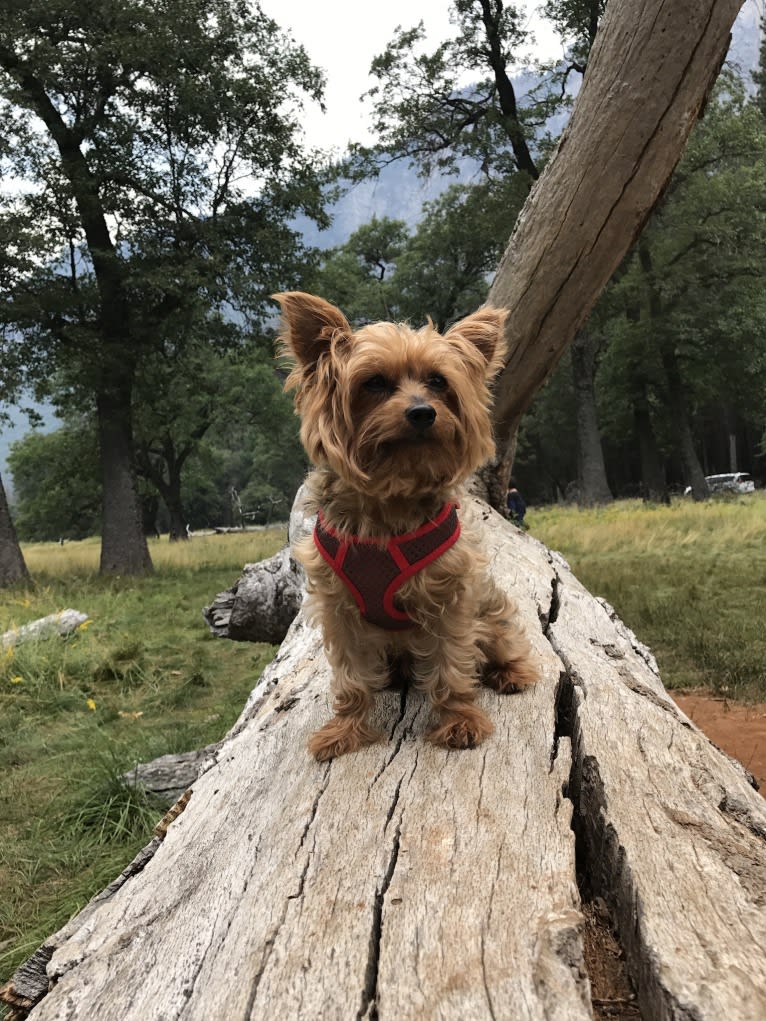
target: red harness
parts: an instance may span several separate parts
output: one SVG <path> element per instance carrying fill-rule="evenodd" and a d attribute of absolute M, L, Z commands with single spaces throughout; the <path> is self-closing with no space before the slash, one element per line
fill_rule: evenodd
<path fill-rule="evenodd" d="M 456 504 L 446 503 L 434 520 L 429 520 L 416 530 L 384 540 L 365 539 L 339 532 L 327 524 L 320 509 L 313 535 L 315 545 L 322 556 L 351 592 L 364 619 L 387 630 L 404 630 L 413 626 L 412 619 L 395 605 L 395 594 L 404 582 L 440 556 L 456 542 L 461 533 Z"/>

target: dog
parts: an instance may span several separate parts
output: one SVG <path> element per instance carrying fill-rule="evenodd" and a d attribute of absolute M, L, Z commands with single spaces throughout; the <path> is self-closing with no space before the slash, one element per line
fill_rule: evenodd
<path fill-rule="evenodd" d="M 467 749 L 479 744 L 494 730 L 490 719 L 475 702 L 480 680 L 498 692 L 514 692 L 535 683 L 538 672 L 512 603 L 493 583 L 476 537 L 459 515 L 466 479 L 495 452 L 490 419 L 490 383 L 503 363 L 505 310 L 484 307 L 440 334 L 430 322 L 418 331 L 403 323 L 378 322 L 354 331 L 341 311 L 324 299 L 299 291 L 273 295 L 282 308 L 281 352 L 293 365 L 284 387 L 294 391 L 302 443 L 314 467 L 307 479 L 306 509 L 318 513 L 314 533 L 298 542 L 293 553 L 306 569 L 309 618 L 320 625 L 331 670 L 334 717 L 309 738 L 309 751 L 321 762 L 357 750 L 381 737 L 368 720 L 376 693 L 390 685 L 392 663 L 425 692 L 438 718 L 428 740 L 449 749 Z"/>

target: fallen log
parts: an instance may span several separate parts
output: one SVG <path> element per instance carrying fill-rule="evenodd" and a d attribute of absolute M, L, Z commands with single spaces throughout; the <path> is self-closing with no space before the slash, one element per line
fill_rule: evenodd
<path fill-rule="evenodd" d="M 29 1015 L 35 1021 L 73 1019 L 206 1018 L 213 1017 L 388 1018 L 589 1018 L 592 1008 L 582 949 L 581 894 L 604 899 L 614 915 L 644 1018 L 757 1019 L 766 1015 L 766 807 L 742 768 L 722 754 L 674 705 L 662 687 L 653 659 L 607 605 L 585 592 L 561 558 L 475 500 L 465 512 L 480 514 L 496 580 L 516 597 L 544 672 L 540 685 L 520 695 L 502 697 L 486 690 L 480 700 L 498 728 L 485 745 L 468 752 L 448 752 L 423 742 L 429 709 L 417 692 L 386 692 L 376 710 L 388 739 L 350 756 L 319 766 L 305 751 L 306 736 L 329 715 L 328 671 L 318 635 L 300 615 L 237 722 L 193 788 L 185 808 L 115 889 L 90 906 L 42 948 L 50 989 Z"/>
<path fill-rule="evenodd" d="M 203 616 L 214 636 L 240 641 L 263 642 L 278 644 L 282 642 L 302 603 L 305 580 L 303 569 L 290 555 L 290 547 L 301 534 L 313 528 L 314 517 L 305 518 L 302 508 L 302 486 L 293 502 L 288 527 L 288 545 L 268 559 L 254 564 L 246 564 L 239 579 L 228 589 L 218 594 L 210 605 L 203 608 Z"/>
<path fill-rule="evenodd" d="M 89 620 L 88 615 L 73 609 L 66 609 L 38 619 L 27 624 L 16 627 L 0 634 L 0 648 L 8 649 L 29 640 L 44 640 L 54 636 L 65 637 L 83 626 Z"/>
<path fill-rule="evenodd" d="M 283 640 L 301 604 L 303 593 L 303 572 L 299 564 L 291 557 L 289 547 L 285 547 L 272 557 L 259 563 L 245 565 L 240 577 L 231 588 L 218 594 L 210 605 L 203 608 L 203 615 L 213 635 L 239 641 L 262 642 L 278 644 Z"/>
<path fill-rule="evenodd" d="M 140 786 L 163 806 L 172 806 L 196 780 L 220 747 L 221 742 L 216 742 L 198 750 L 163 755 L 147 763 L 138 763 L 119 779 L 128 787 Z"/>

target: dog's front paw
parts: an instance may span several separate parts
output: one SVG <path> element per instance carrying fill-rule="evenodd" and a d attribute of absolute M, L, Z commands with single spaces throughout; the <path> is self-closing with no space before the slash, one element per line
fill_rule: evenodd
<path fill-rule="evenodd" d="M 493 732 L 493 726 L 491 722 L 481 709 L 475 706 L 467 706 L 464 710 L 443 715 L 439 725 L 428 734 L 428 739 L 431 743 L 450 749 L 467 749 L 475 747 Z"/>
<path fill-rule="evenodd" d="M 487 666 L 482 675 L 482 680 L 485 685 L 502 694 L 509 694 L 517 692 L 537 682 L 539 678 L 538 671 L 529 659 L 524 659 L 498 664 L 494 663 Z"/>
<path fill-rule="evenodd" d="M 312 735 L 308 742 L 308 750 L 318 761 L 323 762 L 357 750 L 378 740 L 380 736 L 379 732 L 363 723 L 348 717 L 336 716 Z"/>

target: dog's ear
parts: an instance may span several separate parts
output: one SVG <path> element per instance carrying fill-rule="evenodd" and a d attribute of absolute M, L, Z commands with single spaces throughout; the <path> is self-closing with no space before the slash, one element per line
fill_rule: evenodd
<path fill-rule="evenodd" d="M 323 352 L 329 350 L 331 341 L 339 334 L 350 337 L 353 330 L 341 311 L 327 301 L 307 293 L 295 291 L 275 294 L 271 297 L 281 305 L 283 321 L 281 338 L 287 354 L 292 356 L 303 370 L 312 371 Z"/>
<path fill-rule="evenodd" d="M 486 363 L 486 375 L 491 378 L 502 368 L 506 349 L 504 337 L 504 326 L 509 311 L 503 309 L 484 307 L 455 324 L 446 333 L 444 339 L 472 344 L 483 357 Z"/>

